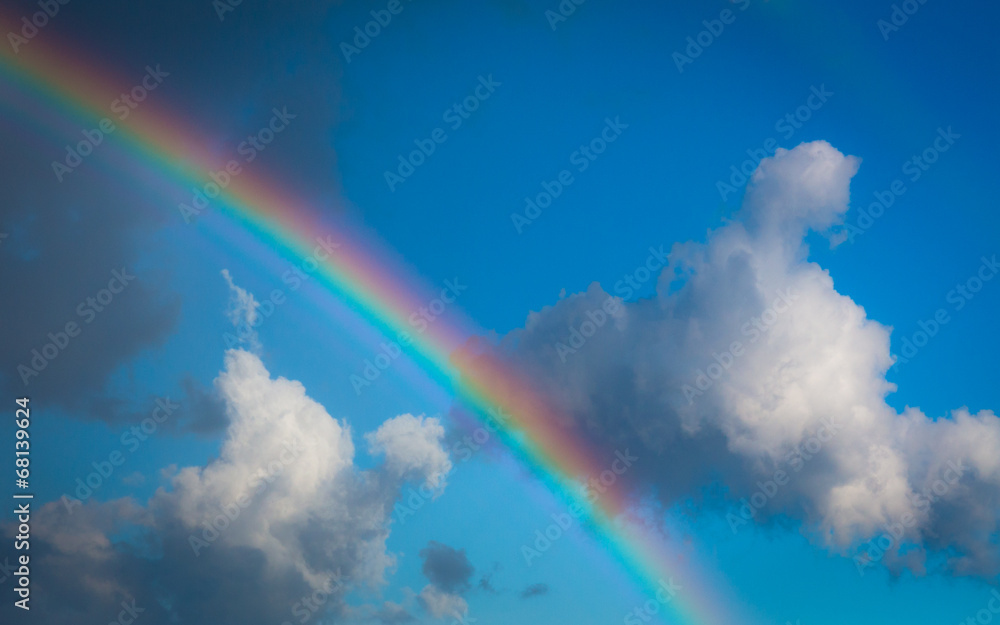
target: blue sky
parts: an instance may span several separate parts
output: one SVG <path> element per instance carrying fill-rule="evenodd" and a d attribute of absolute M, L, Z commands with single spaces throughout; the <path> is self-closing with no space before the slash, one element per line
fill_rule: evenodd
<path fill-rule="evenodd" d="M 631 297 L 629 338 L 586 345 L 568 370 L 549 371 L 541 344 L 563 335 L 586 304 L 638 269 L 654 249 L 691 241 L 722 253 L 731 234 L 755 218 L 797 224 L 799 215 L 743 206 L 744 182 L 719 190 L 753 154 L 823 140 L 834 150 L 819 155 L 856 172 L 831 174 L 831 189 L 849 184 L 849 197 L 821 228 L 807 223 L 788 260 L 790 276 L 811 267 L 833 280 L 808 311 L 793 307 L 791 327 L 815 327 L 799 344 L 769 343 L 777 363 L 812 363 L 832 394 L 886 380 L 898 387 L 884 398 L 893 413 L 919 407 L 922 422 L 950 421 L 959 407 L 980 415 L 982 430 L 941 440 L 941 448 L 979 460 L 995 454 L 997 393 L 995 360 L 1000 283 L 987 281 L 971 298 L 954 295 L 997 252 L 1000 222 L 989 206 L 997 137 L 993 6 L 927 0 L 895 30 L 882 29 L 900 3 L 771 1 L 613 4 L 587 0 L 554 26 L 546 16 L 559 3 L 509 0 L 471 4 L 407 0 L 365 47 L 345 58 L 344 47 L 386 2 L 349 2 L 277 8 L 246 0 L 220 19 L 210 2 L 67 5 L 37 37 L 87 52 L 93 63 L 129 84 L 152 62 L 172 72 L 148 104 L 188 121 L 221 162 L 283 105 L 298 116 L 247 171 L 274 178 L 329 217 L 350 219 L 381 240 L 387 253 L 430 286 L 457 279 L 468 286 L 440 323 L 472 319 L 497 350 L 567 406 L 591 406 L 622 391 L 600 384 L 607 362 L 649 373 L 664 395 L 677 392 L 679 375 L 705 365 L 680 362 L 689 350 L 729 342 L 715 305 L 741 310 L 724 270 L 680 249 L 673 258 L 703 270 L 687 287 L 649 279 Z M 50 546 L 97 532 L 113 537 L 114 564 L 100 572 L 150 604 L 149 618 L 164 620 L 183 601 L 247 619 L 293 613 L 283 594 L 304 582 L 291 573 L 283 590 L 260 593 L 266 608 L 239 601 L 239 584 L 195 600 L 183 584 L 184 562 L 125 560 L 140 548 L 110 517 L 143 526 L 115 504 L 130 496 L 147 514 L 211 496 L 170 480 L 180 468 L 218 465 L 234 435 L 226 429 L 245 386 L 235 381 L 229 395 L 212 385 L 221 372 L 239 370 L 225 358 L 234 296 L 221 271 L 259 301 L 277 287 L 289 296 L 260 326 L 257 357 L 272 377 L 293 380 L 345 428 L 356 449 L 353 466 L 383 484 L 391 471 L 364 438 L 405 413 L 438 419 L 440 439 L 427 421 L 407 435 L 451 451 L 446 488 L 403 523 L 391 515 L 397 500 L 384 493 L 325 492 L 303 508 L 310 514 L 337 508 L 374 517 L 369 498 L 388 497 L 377 528 L 386 542 L 351 564 L 384 569 L 384 584 L 372 589 L 360 581 L 344 597 L 349 609 L 327 604 L 312 622 L 392 622 L 385 600 L 421 622 L 453 622 L 435 614 L 428 597 L 442 591 L 475 623 L 617 622 L 648 597 L 590 534 L 575 527 L 529 567 L 520 550 L 563 504 L 496 445 L 464 461 L 451 446 L 463 432 L 447 395 L 406 355 L 360 395 L 349 381 L 387 338 L 310 279 L 293 289 L 281 277 L 296 264 L 244 232 L 223 240 L 180 221 L 174 206 L 189 190 L 122 178 L 99 153 L 62 186 L 54 182 L 49 164 L 78 133 L 24 129 L 4 107 L 0 254 L 4 255 L 4 386 L 10 399 L 24 392 L 16 367 L 121 265 L 139 278 L 52 368 L 31 392 L 35 505 L 58 500 L 118 449 L 127 457 L 88 500 L 88 516 L 37 516 L 39 609 L 29 617 L 5 603 L 0 612 L 42 623 L 106 617 L 119 596 L 94 597 L 44 567 L 93 565 Z M 677 547 L 707 570 L 730 613 L 747 623 L 960 622 L 986 608 L 1000 571 L 986 565 L 996 559 L 996 482 L 985 459 L 960 486 L 977 509 L 956 496 L 926 520 L 917 566 L 903 551 L 893 573 L 881 565 L 859 574 L 852 558 L 872 534 L 853 529 L 843 545 L 819 538 L 836 525 L 831 500 L 817 490 L 830 475 L 863 471 L 845 459 L 880 441 L 909 463 L 909 478 L 938 458 L 902 434 L 837 442 L 840 467 L 809 465 L 810 482 L 780 495 L 780 508 L 734 533 L 725 518 L 754 489 L 726 475 L 766 454 L 740 451 L 721 399 L 688 416 L 727 434 L 729 455 L 703 461 L 710 480 L 675 487 L 665 459 L 640 475 Z M 886 330 L 892 355 L 942 308 L 950 320 L 911 358 L 884 374 L 838 369 L 829 363 L 881 362 L 880 334 L 833 332 L 837 293 Z M 604 412 L 580 407 L 574 424 L 611 450 L 658 427 L 655 409 L 638 425 L 602 403 Z M 677 330 L 650 322 L 658 308 L 699 326 L 653 369 L 638 350 Z M 180 410 L 131 453 L 121 439 L 166 395 L 180 402 Z M 390 185 L 385 174 L 439 129 L 443 142 L 402 182 Z M 573 180 L 520 232 L 513 217 L 566 170 Z M 786 191 L 761 188 L 794 208 L 793 156 L 770 170 Z M 722 29 L 680 72 L 676 59 L 713 19 Z M 875 219 L 861 212 L 897 182 L 906 189 Z M 981 559 L 967 569 L 947 563 L 974 535 Z M 603 134 L 614 139 L 582 169 L 579 149 Z M 253 548 L 276 558 L 259 543 L 232 544 L 232 565 Z M 471 96 L 476 108 L 457 118 L 446 111 Z M 858 228 L 847 241 L 831 244 L 844 223 Z M 148 528 L 167 544 L 167 519 Z M 404 502 L 414 484 L 411 475 L 395 495 Z M 28 16 L 36 7 L 24 1 L 9 13 Z M 787 408 L 806 425 L 817 415 Z M 770 246 L 752 252 L 764 267 Z M 966 528 L 962 515 L 986 524 Z"/>

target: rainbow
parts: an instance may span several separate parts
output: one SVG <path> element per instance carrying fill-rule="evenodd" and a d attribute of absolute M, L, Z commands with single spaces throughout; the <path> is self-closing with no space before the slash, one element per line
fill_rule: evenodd
<path fill-rule="evenodd" d="M 625 486 L 612 487 L 596 497 L 581 490 L 579 480 L 600 475 L 610 467 L 581 439 L 559 425 L 566 422 L 520 376 L 501 361 L 486 357 L 453 359 L 454 350 L 472 334 L 459 324 L 432 324 L 425 333 L 414 335 L 407 316 L 427 299 L 412 286 L 421 281 L 389 261 L 391 254 L 379 250 L 378 242 L 356 230 L 332 236 L 339 246 L 319 263 L 316 273 L 326 290 L 377 329 L 393 338 L 404 332 L 410 333 L 409 355 L 465 408 L 481 418 L 502 413 L 500 437 L 517 459 L 542 479 L 562 502 L 584 509 L 587 528 L 646 594 L 655 595 L 660 583 L 673 579 L 682 587 L 669 601 L 656 607 L 664 622 L 702 624 L 737 622 L 720 607 L 726 603 L 704 584 L 692 565 L 680 566 L 660 534 L 638 523 L 625 522 L 633 503 Z M 0 76 L 20 99 L 30 101 L 35 124 L 48 133 L 53 126 L 79 130 L 97 127 L 101 119 L 112 116 L 108 106 L 126 84 L 94 71 L 79 51 L 60 50 L 42 32 L 15 55 L 6 46 L 0 56 Z M 252 234 L 257 243 L 277 251 L 282 257 L 311 258 L 318 234 L 330 230 L 317 211 L 256 173 L 234 177 L 212 202 L 211 219 L 227 221 Z M 151 102 L 140 107 L 107 136 L 108 148 L 126 155 L 130 167 L 142 166 L 144 181 L 200 189 L 210 182 L 209 172 L 221 170 L 219 158 L 203 147 L 205 137 L 156 109 Z M 198 228 L 209 228 L 212 220 L 199 218 Z M 16 24 L 16 19 L 0 19 L 0 23 Z M 58 149 L 66 141 L 53 138 Z M 93 166 L 106 158 L 95 156 Z M 23 108 L 13 112 L 25 116 Z"/>

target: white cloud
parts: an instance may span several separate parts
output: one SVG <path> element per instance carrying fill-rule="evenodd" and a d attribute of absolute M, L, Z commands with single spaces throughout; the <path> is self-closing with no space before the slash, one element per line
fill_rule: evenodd
<path fill-rule="evenodd" d="M 260 344 L 255 327 L 259 318 L 258 309 L 260 305 L 251 293 L 235 284 L 228 269 L 223 269 L 221 273 L 230 288 L 230 298 L 227 313 L 228 318 L 236 330 L 239 341 L 254 350 L 259 352 Z"/>
<path fill-rule="evenodd" d="M 404 414 L 389 420 L 382 424 L 376 432 L 365 435 L 373 453 L 385 453 L 387 469 L 402 478 L 421 477 L 431 488 L 443 488 L 445 475 L 450 471 L 452 466 L 447 454 L 441 446 L 441 441 L 444 436 L 444 429 L 436 418 L 415 417 L 409 414 Z"/>
<path fill-rule="evenodd" d="M 858 170 L 860 159 L 843 155 L 824 140 L 802 144 L 792 150 L 778 149 L 773 156 L 762 161 L 752 176 L 743 207 L 743 218 L 750 228 L 767 237 L 778 236 L 794 247 L 798 247 L 806 228 L 822 232 L 838 222 L 845 212 L 849 198 L 849 181 Z"/>
<path fill-rule="evenodd" d="M 210 526 L 224 524 L 216 541 L 229 547 L 250 547 L 262 553 L 272 573 L 298 572 L 314 589 L 330 589 L 340 575 L 353 582 L 378 585 L 395 560 L 385 549 L 391 508 L 405 480 L 426 481 L 443 487 L 443 475 L 451 465 L 441 443 L 443 429 L 437 421 L 404 415 L 387 421 L 371 436 L 387 454 L 386 464 L 377 469 L 379 476 L 358 470 L 354 465 L 354 447 L 349 429 L 308 396 L 301 383 L 283 378 L 272 379 L 258 356 L 243 350 L 227 351 L 226 366 L 215 382 L 231 422 L 219 457 L 205 466 L 184 468 L 173 477 L 170 491 L 159 490 L 151 506 L 182 522 L 195 536 L 209 543 L 204 549 L 214 548 Z M 218 522 L 229 507 L 231 523 Z"/>
<path fill-rule="evenodd" d="M 644 449 L 638 466 L 666 503 L 691 494 L 720 477 L 737 497 L 749 495 L 758 481 L 789 465 L 799 448 L 831 421 L 837 433 L 809 458 L 757 517 L 758 521 L 780 512 L 802 520 L 806 531 L 822 544 L 844 553 L 910 514 L 916 520 L 904 539 L 932 549 L 954 548 L 949 565 L 961 572 L 997 572 L 996 548 L 989 536 L 997 530 L 995 503 L 1000 493 L 1000 421 L 991 411 L 932 420 L 915 408 L 898 415 L 884 400 L 895 388 L 884 377 L 891 365 L 888 328 L 868 318 L 863 307 L 836 291 L 829 273 L 807 259 L 803 237 L 810 228 L 833 235 L 848 207 L 849 183 L 860 162 L 818 141 L 766 158 L 752 178 L 741 213 L 702 242 L 675 245 L 653 298 L 624 304 L 618 332 L 597 333 L 569 362 L 560 362 L 552 348 L 574 317 L 609 297 L 596 283 L 579 297 L 568 297 L 530 316 L 525 328 L 512 333 L 497 347 L 547 396 L 555 400 L 593 444 Z M 962 461 L 971 469 L 928 507 L 918 497 L 948 463 Z M 919 570 L 920 550 L 907 563 Z"/>
<path fill-rule="evenodd" d="M 322 406 L 308 397 L 300 383 L 282 378 L 272 380 L 258 357 L 243 350 L 230 350 L 226 356 L 226 368 L 216 381 L 218 392 L 225 401 L 231 424 L 218 459 L 204 467 L 186 467 L 172 480 L 173 492 L 159 495 L 173 504 L 176 516 L 188 526 L 197 527 L 210 522 L 222 512 L 222 506 L 231 504 L 246 495 L 252 501 L 241 510 L 239 519 L 223 532 L 226 543 L 257 548 L 266 554 L 268 563 L 277 568 L 294 567 L 316 587 L 322 587 L 331 571 L 319 571 L 306 564 L 305 546 L 287 539 L 297 530 L 302 530 L 311 519 L 335 519 L 338 513 L 347 516 L 343 508 L 348 502 L 338 500 L 350 483 L 354 452 L 349 430 L 330 416 Z"/>
<path fill-rule="evenodd" d="M 404 415 L 387 421 L 369 438 L 386 456 L 385 462 L 367 471 L 355 466 L 351 430 L 308 396 L 301 382 L 271 376 L 258 356 L 243 350 L 229 350 L 215 384 L 229 416 L 229 426 L 218 455 L 203 466 L 165 469 L 170 488 L 159 488 L 144 508 L 127 499 L 80 504 L 48 503 L 32 517 L 39 530 L 39 561 L 32 580 L 33 588 L 58 599 L 41 608 L 44 622 L 94 621 L 116 612 L 122 597 L 135 597 L 149 623 L 284 622 L 304 598 L 318 597 L 323 617 L 341 618 L 351 611 L 342 599 L 350 588 L 378 589 L 394 566 L 396 557 L 386 549 L 393 507 L 407 481 L 431 483 L 442 489 L 450 462 L 441 445 L 444 432 L 437 420 Z M 435 611 L 464 610 L 464 601 L 432 593 L 427 596 Z M 386 622 L 402 622 L 409 615 L 388 605 L 379 615 Z M 8 538 L 16 531 L 16 524 L 2 526 Z"/>

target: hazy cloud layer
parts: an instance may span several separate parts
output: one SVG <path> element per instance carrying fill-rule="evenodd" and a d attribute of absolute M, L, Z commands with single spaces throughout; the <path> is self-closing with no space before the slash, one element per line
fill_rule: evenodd
<path fill-rule="evenodd" d="M 0 384 L 7 396 L 28 394 L 51 405 L 58 405 L 86 417 L 113 422 L 128 414 L 109 405 L 106 390 L 109 375 L 145 350 L 160 345 L 175 326 L 180 310 L 179 298 L 157 286 L 167 281 L 162 273 L 138 269 L 138 242 L 159 224 L 146 203 L 127 191 L 110 189 L 105 182 L 83 177 L 59 186 L 54 179 L 38 179 L 50 170 L 42 155 L 27 151 L 9 151 L 0 157 L 0 168 L 10 177 L 37 181 L 37 185 L 11 185 L 0 207 L 0 232 L 9 235 L 0 241 L 0 295 L 6 304 L 0 314 L 0 366 Z M 10 139 L 0 131 L 0 140 Z"/>

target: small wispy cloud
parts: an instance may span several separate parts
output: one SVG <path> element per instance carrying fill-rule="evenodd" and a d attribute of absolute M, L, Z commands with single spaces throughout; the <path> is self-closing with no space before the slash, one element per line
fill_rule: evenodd
<path fill-rule="evenodd" d="M 236 285 L 228 269 L 223 269 L 221 273 L 230 288 L 230 297 L 227 315 L 236 330 L 236 336 L 240 343 L 257 352 L 261 347 L 255 327 L 259 318 L 258 311 L 260 304 L 248 290 Z"/>
<path fill-rule="evenodd" d="M 542 583 L 534 583 L 529 585 L 520 593 L 520 597 L 523 599 L 545 595 L 549 592 L 550 588 L 548 584 Z"/>

